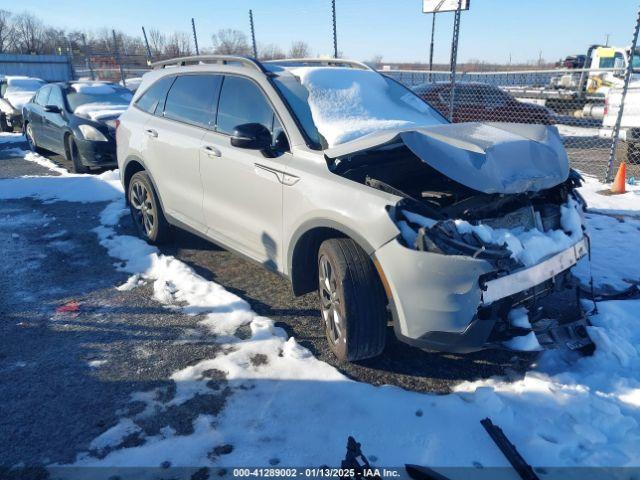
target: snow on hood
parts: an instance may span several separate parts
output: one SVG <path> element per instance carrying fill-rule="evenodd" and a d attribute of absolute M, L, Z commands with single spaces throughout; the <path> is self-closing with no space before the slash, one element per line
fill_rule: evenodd
<path fill-rule="evenodd" d="M 119 116 L 128 108 L 128 104 L 98 103 L 89 103 L 78 106 L 75 110 L 74 114 L 96 121 L 100 121 L 114 118 Z"/>
<path fill-rule="evenodd" d="M 12 105 L 16 110 L 21 111 L 24 105 L 29 102 L 39 88 L 44 85 L 44 81 L 38 78 L 17 76 L 9 76 L 7 78 L 8 86 L 3 98 Z"/>
<path fill-rule="evenodd" d="M 81 83 L 74 83 L 70 85 L 72 89 L 79 93 L 94 94 L 111 94 L 117 92 L 111 85 L 103 83 L 97 82 L 83 82 Z"/>
<path fill-rule="evenodd" d="M 393 142 L 401 141 L 420 159 L 443 174 L 457 182 L 481 192 L 509 194 L 550 188 L 566 180 L 569 173 L 569 161 L 556 127 L 540 125 L 503 123 L 474 123 L 447 124 L 374 133 L 324 151 L 327 157 L 334 158 Z"/>
<path fill-rule="evenodd" d="M 34 95 L 36 91 L 25 91 L 21 90 L 15 91 L 10 91 L 8 89 L 3 98 L 10 103 L 16 110 L 21 111 L 24 105 L 28 103 Z"/>
<path fill-rule="evenodd" d="M 442 118 L 414 95 L 408 91 L 403 95 L 394 95 L 387 80 L 376 72 L 368 70 L 358 70 L 350 68 L 320 67 L 300 67 L 290 69 L 291 73 L 300 79 L 301 84 L 309 91 L 308 102 L 315 125 L 330 147 L 346 142 L 373 132 L 406 127 L 433 125 L 443 123 Z"/>

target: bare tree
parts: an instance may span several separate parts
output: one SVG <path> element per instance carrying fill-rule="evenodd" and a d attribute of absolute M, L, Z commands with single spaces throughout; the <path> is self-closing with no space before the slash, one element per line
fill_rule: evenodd
<path fill-rule="evenodd" d="M 184 32 L 175 32 L 170 35 L 167 41 L 166 47 L 164 51 L 165 55 L 172 58 L 183 56 L 187 56 L 192 54 L 191 43 L 191 39 L 190 35 Z"/>
<path fill-rule="evenodd" d="M 294 41 L 291 45 L 289 52 L 289 58 L 305 58 L 310 56 L 310 52 L 308 44 L 306 42 L 299 40 L 301 41 Z"/>
<path fill-rule="evenodd" d="M 13 26 L 11 22 L 11 16 L 12 14 L 8 11 L 0 9 L 0 53 L 4 53 L 10 50 L 13 45 L 13 38 L 14 34 L 13 30 Z"/>
<path fill-rule="evenodd" d="M 285 58 L 285 54 L 283 50 L 278 46 L 274 44 L 269 44 L 264 46 L 260 46 L 258 49 L 258 57 L 263 60 L 271 60 Z"/>
<path fill-rule="evenodd" d="M 214 53 L 220 54 L 250 55 L 250 48 L 248 44 L 246 35 L 242 31 L 231 29 L 222 29 L 212 36 L 212 42 L 214 46 Z"/>
<path fill-rule="evenodd" d="M 367 64 L 371 66 L 376 69 L 379 68 L 382 63 L 383 59 L 383 56 L 379 54 L 375 54 L 369 61 L 365 62 Z"/>
<path fill-rule="evenodd" d="M 153 28 L 149 30 L 148 39 L 149 45 L 154 57 L 157 57 L 163 54 L 166 48 L 167 40 L 165 35 L 156 29 Z"/>
<path fill-rule="evenodd" d="M 31 14 L 25 12 L 16 16 L 13 23 L 14 27 L 14 36 L 15 46 L 18 52 L 36 54 L 43 53 L 44 45 L 45 28 L 43 24 L 38 18 Z"/>

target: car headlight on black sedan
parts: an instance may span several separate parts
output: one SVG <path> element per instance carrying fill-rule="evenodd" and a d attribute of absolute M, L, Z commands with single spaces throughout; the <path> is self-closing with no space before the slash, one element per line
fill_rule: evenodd
<path fill-rule="evenodd" d="M 84 139 L 90 141 L 103 141 L 105 142 L 109 140 L 104 134 L 94 127 L 90 125 L 84 124 L 78 127 Z"/>

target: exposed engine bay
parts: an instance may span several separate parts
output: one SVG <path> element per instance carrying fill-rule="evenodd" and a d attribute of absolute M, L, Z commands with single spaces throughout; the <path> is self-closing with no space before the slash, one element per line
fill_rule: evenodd
<path fill-rule="evenodd" d="M 330 167 L 333 172 L 344 177 L 380 190 L 403 197 L 389 213 L 402 232 L 401 241 L 409 248 L 446 254 L 466 255 L 487 260 L 498 268 L 511 269 L 525 266 L 506 245 L 500 245 L 476 229 L 467 227 L 481 225 L 493 230 L 528 230 L 535 229 L 541 232 L 548 232 L 562 229 L 562 208 L 572 202 L 582 207 L 585 203 L 575 190 L 581 183 L 581 176 L 573 170 L 566 181 L 554 187 L 541 191 L 510 194 L 482 193 L 465 186 L 447 177 L 417 157 L 406 146 L 395 144 L 359 153 L 331 162 Z"/>
<path fill-rule="evenodd" d="M 581 184 L 581 176 L 572 169 L 565 181 L 546 189 L 516 193 L 484 193 L 465 186 L 436 170 L 401 143 L 394 143 L 328 161 L 333 173 L 357 182 L 402 197 L 388 212 L 400 231 L 398 241 L 407 248 L 434 253 L 465 256 L 485 260 L 496 269 L 480 278 L 481 288 L 500 277 L 507 279 L 528 268 L 535 269 L 540 261 L 579 244 L 583 250 L 577 253 L 573 263 L 552 272 L 536 285 L 500 299 L 482 304 L 477 313 L 478 317 L 500 318 L 488 343 L 509 345 L 510 340 L 526 333 L 526 329 L 511 325 L 508 316 L 512 309 L 525 308 L 531 311 L 529 332 L 537 337 L 536 345 L 544 349 L 565 346 L 574 350 L 592 345 L 586 333 L 587 321 L 576 301 L 576 317 L 558 322 L 540 306 L 540 301 L 556 295 L 578 298 L 570 292 L 577 292 L 577 286 L 571 277 L 569 267 L 585 254 L 581 213 L 586 204 L 576 190 Z"/>

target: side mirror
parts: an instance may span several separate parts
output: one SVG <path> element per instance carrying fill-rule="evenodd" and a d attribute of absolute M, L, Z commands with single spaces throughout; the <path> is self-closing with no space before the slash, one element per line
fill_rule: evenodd
<path fill-rule="evenodd" d="M 236 126 L 231 137 L 231 145 L 240 148 L 258 150 L 266 150 L 270 148 L 272 144 L 272 138 L 271 133 L 264 125 L 257 123 L 249 123 Z"/>
<path fill-rule="evenodd" d="M 51 113 L 55 113 L 59 114 L 63 112 L 62 111 L 59 106 L 53 105 L 46 105 L 44 108 L 45 112 Z"/>

